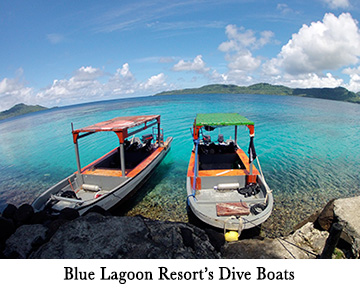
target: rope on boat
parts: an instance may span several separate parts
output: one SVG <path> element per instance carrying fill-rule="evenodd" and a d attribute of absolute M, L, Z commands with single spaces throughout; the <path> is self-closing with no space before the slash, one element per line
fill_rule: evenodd
<path fill-rule="evenodd" d="M 258 156 L 256 159 L 257 160 L 257 164 L 258 164 L 261 175 L 264 180 L 265 180 L 264 177 L 261 166 L 259 160 Z"/>
<path fill-rule="evenodd" d="M 283 241 L 311 255 L 312 255 L 317 258 L 319 257 L 319 255 L 312 252 L 297 245 L 289 241 L 282 238 L 276 238 L 278 241 L 285 249 L 293 258 L 293 259 L 297 259 L 296 258 L 286 246 L 281 242 Z M 247 220 L 244 221 L 251 223 L 256 227 L 260 227 L 260 225 L 257 225 L 251 221 Z M 268 233 L 270 233 L 271 232 L 265 229 L 263 227 L 262 230 Z"/>
<path fill-rule="evenodd" d="M 256 159 L 257 161 L 257 162 L 260 172 L 261 177 L 264 183 L 265 188 L 266 190 L 266 194 L 267 192 L 264 203 L 265 205 L 268 201 L 269 196 L 272 192 L 268 186 L 266 182 L 265 177 L 264 177 L 262 169 L 260 163 L 258 155 Z"/>
<path fill-rule="evenodd" d="M 231 216 L 224 221 L 224 234 L 225 240 L 230 241 L 228 240 L 227 239 L 227 234 L 226 230 L 227 230 L 226 226 L 228 221 L 232 219 L 237 219 L 239 222 L 239 224 L 236 239 L 238 239 L 239 238 L 244 227 L 243 219 L 241 217 Z M 233 241 L 234 241 L 234 239 L 230 240 Z M 228 233 L 230 233 L 229 231 Z"/>

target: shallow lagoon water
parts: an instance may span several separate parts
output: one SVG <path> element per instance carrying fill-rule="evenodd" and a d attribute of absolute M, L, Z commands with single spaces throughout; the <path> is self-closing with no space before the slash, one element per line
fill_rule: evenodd
<path fill-rule="evenodd" d="M 275 204 L 273 213 L 263 226 L 267 236 L 279 236 L 292 230 L 292 226 L 326 204 L 332 198 L 353 196 L 360 194 L 360 128 L 360 105 L 326 100 L 285 96 L 253 95 L 178 95 L 174 96 L 157 96 L 107 101 L 53 109 L 7 120 L 0 121 L 0 210 L 4 209 L 7 203 L 21 204 L 32 201 L 38 194 L 76 170 L 76 166 L 71 133 L 71 122 L 78 128 L 118 116 L 148 114 L 160 114 L 165 136 L 173 136 L 174 140 L 170 152 L 145 185 L 139 191 L 136 197 L 121 210 L 118 214 L 135 215 L 140 214 L 153 219 L 177 221 L 188 221 L 186 206 L 186 174 L 192 143 L 190 130 L 196 113 L 227 112 L 238 112 L 255 122 L 255 143 L 258 156 L 266 179 L 274 194 Z M 96 134 L 80 141 L 81 164 L 84 165 L 100 156 L 117 145 L 117 137 L 112 133 L 107 134 Z M 239 139 L 239 144 L 247 149 L 249 140 L 247 129 L 243 128 L 238 132 L 244 134 Z M 226 139 L 230 136 L 230 132 L 222 131 Z"/>

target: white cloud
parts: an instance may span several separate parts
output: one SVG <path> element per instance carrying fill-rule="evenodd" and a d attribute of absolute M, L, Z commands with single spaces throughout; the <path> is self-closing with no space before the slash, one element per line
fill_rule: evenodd
<path fill-rule="evenodd" d="M 321 0 L 324 2 L 331 8 L 333 9 L 344 8 L 348 8 L 350 7 L 350 3 L 349 0 Z"/>
<path fill-rule="evenodd" d="M 46 89 L 36 94 L 35 98 L 37 102 L 42 103 L 53 105 L 60 105 L 74 103 L 78 103 L 86 100 L 90 97 L 101 97 L 103 94 L 103 86 L 97 79 L 104 74 L 100 69 L 94 68 L 90 66 L 79 68 L 69 80 L 65 79 L 59 80 L 55 79 L 52 85 Z"/>
<path fill-rule="evenodd" d="M 348 89 L 355 92 L 360 92 L 360 66 L 352 68 L 345 68 L 342 72 L 345 74 L 349 75 L 350 79 L 349 83 L 346 85 L 344 86 Z"/>
<path fill-rule="evenodd" d="M 325 70 L 339 69 L 344 66 L 358 64 L 360 53 L 360 33 L 356 22 L 349 13 L 344 13 L 337 17 L 330 13 L 326 13 L 322 21 L 314 22 L 309 26 L 305 25 L 300 29 L 298 33 L 293 34 L 292 38 L 282 49 L 277 58 L 277 64 L 281 67 L 288 73 L 293 75 L 319 72 Z"/>
<path fill-rule="evenodd" d="M 287 4 L 283 3 L 279 3 L 278 5 L 277 3 L 277 10 L 278 10 L 283 14 L 288 14 L 293 12 L 294 11 L 290 8 L 289 7 Z"/>
<path fill-rule="evenodd" d="M 118 68 L 114 74 L 105 73 L 101 69 L 90 66 L 84 66 L 76 70 L 71 78 L 67 79 L 55 79 L 52 84 L 48 87 L 36 92 L 30 87 L 26 87 L 20 79 L 22 75 L 22 70 L 17 71 L 18 77 L 14 79 L 5 78 L 0 81 L 0 111 L 6 110 L 19 103 L 34 104 L 40 104 L 49 107 L 60 105 L 66 105 L 120 97 L 128 95 L 136 96 L 138 95 L 156 93 L 174 86 L 166 84 L 166 76 L 163 72 L 152 76 L 143 82 L 137 81 L 131 71 L 128 63 L 126 63 L 120 68 Z M 100 79 L 104 80 L 101 83 Z"/>
<path fill-rule="evenodd" d="M 344 86 L 352 90 L 357 86 L 357 78 L 356 73 L 352 72 L 348 69 L 343 71 L 348 72 L 351 80 L 349 85 L 345 84 L 343 79 L 333 75 L 339 75 L 338 71 L 347 66 L 351 67 L 359 63 L 360 51 L 360 32 L 358 26 L 358 22 L 348 13 L 344 13 L 337 17 L 330 13 L 326 13 L 322 21 L 314 22 L 309 26 L 305 25 L 296 33 L 294 33 L 288 43 L 282 47 L 281 51 L 276 57 L 265 62 L 262 66 L 263 76 L 268 78 L 269 81 L 293 87 L 329 87 Z"/>
<path fill-rule="evenodd" d="M 16 104 L 21 103 L 32 104 L 31 99 L 33 95 L 33 89 L 24 85 L 24 84 L 20 79 L 22 73 L 22 69 L 17 71 L 18 77 L 13 79 L 5 78 L 0 81 L 0 111 L 8 109 Z"/>
<path fill-rule="evenodd" d="M 131 71 L 128 63 L 124 63 L 126 64 L 123 64 L 122 68 L 117 69 L 116 73 L 113 78 L 113 79 L 117 79 L 122 78 L 129 80 L 134 80 L 134 77 Z"/>
<path fill-rule="evenodd" d="M 270 42 L 275 34 L 271 31 L 263 31 L 260 33 L 260 37 L 257 37 L 255 32 L 251 30 L 247 30 L 243 27 L 238 28 L 236 25 L 228 25 L 226 28 L 225 33 L 228 39 L 227 41 L 221 43 L 218 47 L 219 50 L 225 53 L 225 60 L 227 61 L 228 73 L 220 75 L 224 82 L 231 83 L 241 84 L 241 85 L 250 83 L 254 80 L 250 74 L 257 70 L 260 66 L 262 61 L 260 57 L 254 57 L 252 50 L 259 49 Z"/>
<path fill-rule="evenodd" d="M 160 74 L 152 76 L 144 83 L 139 86 L 146 90 L 155 91 L 159 91 L 157 90 L 163 89 L 167 87 L 167 85 L 165 81 L 165 77 L 164 73 L 160 73 Z"/>
<path fill-rule="evenodd" d="M 111 95 L 124 95 L 132 94 L 136 92 L 136 80 L 134 76 L 130 70 L 129 64 L 125 63 L 122 67 L 117 69 L 115 75 L 111 76 L 107 83 L 105 84 L 105 88 L 104 90 Z"/>
<path fill-rule="evenodd" d="M 220 44 L 219 46 L 219 50 L 223 52 L 239 51 L 254 45 L 256 42 L 256 37 L 254 36 L 254 32 L 251 30 L 247 30 L 246 31 L 244 27 L 237 28 L 237 26 L 235 25 L 227 25 L 226 30 L 225 32 L 229 40 Z"/>
<path fill-rule="evenodd" d="M 103 73 L 100 69 L 89 66 L 85 67 L 83 66 L 75 72 L 75 74 L 72 80 L 77 82 L 84 81 L 92 81 L 103 75 Z"/>
<path fill-rule="evenodd" d="M 234 70 L 238 70 L 246 72 L 254 71 L 255 70 L 260 66 L 261 62 L 262 61 L 258 58 L 253 57 L 253 56 L 250 51 L 246 50 L 246 51 L 236 53 L 236 54 L 227 55 L 225 58 L 229 63 L 228 62 L 228 67 L 230 71 Z"/>
<path fill-rule="evenodd" d="M 218 49 L 223 52 L 243 51 L 245 49 L 257 49 L 263 46 L 271 41 L 271 39 L 274 35 L 272 31 L 264 31 L 260 33 L 261 37 L 259 39 L 255 36 L 255 32 L 251 30 L 247 30 L 243 27 L 238 28 L 236 25 L 227 25 L 225 32 L 229 40 L 224 42 L 219 45 Z"/>
<path fill-rule="evenodd" d="M 206 63 L 203 61 L 202 56 L 203 55 L 197 55 L 194 59 L 193 61 L 187 61 L 181 60 L 176 64 L 173 66 L 172 70 L 175 71 L 193 71 L 202 74 L 206 73 L 211 69 L 207 67 L 206 68 Z"/>
<path fill-rule="evenodd" d="M 107 99 L 129 95 L 139 95 L 142 93 L 148 93 L 157 92 L 167 87 L 165 80 L 166 76 L 162 73 L 152 76 L 142 83 L 138 82 L 130 70 L 129 64 L 125 63 L 122 67 L 117 69 L 113 75 L 106 74 L 107 78 L 103 83 L 98 79 L 105 76 L 105 72 L 100 69 L 89 66 L 79 68 L 70 79 L 54 80 L 52 85 L 46 89 L 38 93 L 33 97 L 33 101 L 46 104 L 49 106 L 60 105 L 65 105 L 84 102 L 89 102 L 98 100 Z"/>
<path fill-rule="evenodd" d="M 319 76 L 318 74 L 314 73 L 307 73 L 309 74 L 304 74 L 295 78 L 293 76 L 289 75 L 285 75 L 282 79 L 281 84 L 286 85 L 290 87 L 297 88 L 313 88 L 330 87 L 335 88 L 333 87 L 343 86 L 344 83 L 343 79 L 340 79 L 335 77 L 330 73 L 328 73 L 324 76 Z"/>

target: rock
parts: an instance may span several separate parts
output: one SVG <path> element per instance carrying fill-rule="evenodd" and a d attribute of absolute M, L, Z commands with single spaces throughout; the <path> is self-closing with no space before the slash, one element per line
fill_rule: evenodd
<path fill-rule="evenodd" d="M 224 246 L 224 250 L 222 256 L 223 258 L 228 259 L 278 259 L 282 257 L 277 251 L 278 249 L 282 250 L 278 243 L 272 239 L 267 239 L 262 240 L 252 239 L 248 239 L 235 242 L 228 243 Z"/>
<path fill-rule="evenodd" d="M 326 240 L 328 236 L 328 232 L 324 231 L 320 231 L 314 228 L 313 223 L 309 222 L 301 228 L 296 231 L 292 234 L 285 238 L 281 238 L 271 239 L 267 238 L 263 240 L 249 239 L 229 243 L 224 246 L 223 258 L 252 259 L 314 259 L 321 253 L 325 245 Z"/>
<path fill-rule="evenodd" d="M 338 220 L 338 221 L 343 227 L 343 232 L 341 238 L 348 242 L 352 247 L 352 251 L 355 257 L 356 258 L 360 258 L 360 215 L 359 211 L 360 207 L 360 196 L 355 197 L 339 199 L 335 200 L 334 205 L 334 212 L 335 216 Z"/>
<path fill-rule="evenodd" d="M 97 205 L 96 205 L 92 207 L 83 214 L 85 215 L 93 212 L 94 213 L 98 213 L 105 216 L 111 216 L 111 213 L 108 211 Z"/>
<path fill-rule="evenodd" d="M 301 252 L 294 251 L 294 254 L 297 254 L 296 258 L 314 258 L 322 253 L 324 247 L 329 234 L 327 231 L 321 231 L 315 228 L 313 223 L 309 222 L 301 228 L 285 238 L 284 239 L 289 245 L 295 247 L 289 243 L 294 244 L 303 249 L 299 249 Z"/>
<path fill-rule="evenodd" d="M 34 210 L 32 206 L 28 204 L 23 204 L 16 210 L 15 217 L 18 226 L 19 226 L 23 224 L 27 224 L 31 223 L 31 218 L 32 218 L 34 214 Z"/>
<path fill-rule="evenodd" d="M 321 212 L 319 211 L 321 210 L 318 210 L 316 211 L 308 217 L 300 222 L 301 223 L 296 224 L 293 229 L 294 229 L 291 233 L 299 229 L 308 223 L 311 222 L 315 224 L 316 224 L 318 218 Z M 321 228 L 318 224 L 317 229 L 321 229 Z"/>
<path fill-rule="evenodd" d="M 195 248 L 193 235 L 193 231 L 186 227 L 180 227 L 180 232 L 183 239 L 183 244 L 187 247 L 189 247 L 193 249 Z"/>
<path fill-rule="evenodd" d="M 8 238 L 5 249 L 3 253 L 6 258 L 27 258 L 34 248 L 34 244 L 36 248 L 38 247 L 40 240 L 45 240 L 45 237 L 47 229 L 46 227 L 40 224 L 33 225 L 23 225 L 18 228 L 15 233 Z"/>
<path fill-rule="evenodd" d="M 78 210 L 77 210 L 73 208 L 65 208 L 61 210 L 59 215 L 59 219 L 72 220 L 73 220 L 79 217 L 80 216 Z"/>
<path fill-rule="evenodd" d="M 46 238 L 49 239 L 53 236 L 62 225 L 69 222 L 68 220 L 64 219 L 56 219 L 54 220 L 48 224 L 47 225 L 48 230 L 47 233 Z"/>
<path fill-rule="evenodd" d="M 154 258 L 186 258 L 191 259 L 196 258 L 219 258 L 220 254 L 216 250 L 210 242 L 208 237 L 204 230 L 190 224 L 183 223 L 152 221 L 154 220 L 145 219 L 145 224 L 149 229 L 150 237 L 155 243 L 157 247 L 164 251 Z"/>
<path fill-rule="evenodd" d="M 329 201 L 320 213 L 318 217 L 315 222 L 315 226 L 320 228 L 323 230 L 329 231 L 333 222 L 334 222 L 334 203 L 335 199 L 334 199 L 330 201 Z"/>
<path fill-rule="evenodd" d="M 223 232 L 221 232 L 221 233 L 213 229 L 209 228 L 206 228 L 204 229 L 208 237 L 210 242 L 218 252 L 220 252 L 222 248 L 222 247 L 225 243 L 225 240 Z"/>
<path fill-rule="evenodd" d="M 49 241 L 32 254 L 29 258 L 69 258 L 73 259 L 84 258 L 196 258 L 215 258 L 219 256 L 209 241 L 206 234 L 201 230 L 188 224 L 156 221 L 145 219 L 139 216 L 135 217 L 127 217 L 105 216 L 95 213 L 91 213 L 62 225 Z"/>
<path fill-rule="evenodd" d="M 33 224 L 43 224 L 50 223 L 52 219 L 52 217 L 45 211 L 37 211 L 39 212 L 35 212 L 31 219 L 30 223 Z"/>
<path fill-rule="evenodd" d="M 2 214 L 3 217 L 7 219 L 10 219 L 15 220 L 15 216 L 17 209 L 17 207 L 16 206 L 12 204 L 8 204 L 6 208 L 4 210 Z"/>
<path fill-rule="evenodd" d="M 0 244 L 2 244 L 15 232 L 16 228 L 13 221 L 11 219 L 3 218 L 5 217 L 0 217 Z"/>

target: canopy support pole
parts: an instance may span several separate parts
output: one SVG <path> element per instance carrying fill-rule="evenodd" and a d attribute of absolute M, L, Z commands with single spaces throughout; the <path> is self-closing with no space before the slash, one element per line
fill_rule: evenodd
<path fill-rule="evenodd" d="M 235 125 L 235 142 L 237 145 L 237 125 Z"/>
<path fill-rule="evenodd" d="M 125 159 L 124 148 L 124 144 L 120 142 L 120 165 L 122 173 L 123 178 L 124 177 L 126 176 L 125 173 Z"/>
<path fill-rule="evenodd" d="M 157 123 L 158 137 L 157 135 L 158 143 L 159 147 L 160 147 L 162 143 L 161 136 L 160 120 L 159 118 L 157 121 Z"/>
<path fill-rule="evenodd" d="M 78 179 L 80 184 L 78 185 L 82 185 L 84 183 L 83 180 L 81 172 L 81 167 L 79 154 L 79 150 L 77 140 L 75 143 L 75 152 L 77 167 L 77 173 Z"/>

